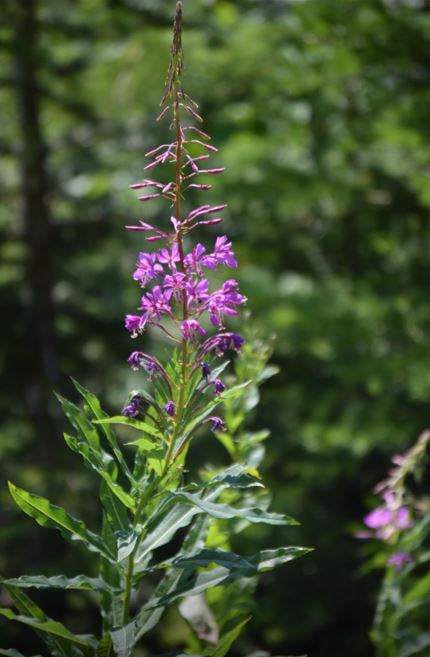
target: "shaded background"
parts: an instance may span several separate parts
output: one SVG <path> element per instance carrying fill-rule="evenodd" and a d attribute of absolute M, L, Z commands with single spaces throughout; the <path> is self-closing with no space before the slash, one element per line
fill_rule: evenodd
<path fill-rule="evenodd" d="M 288 530 L 287 541 L 316 546 L 316 553 L 261 580 L 254 619 L 245 638 L 248 646 L 271 650 L 274 654 L 307 653 L 313 657 L 368 657 L 373 651 L 367 638 L 380 576 L 363 572 L 364 550 L 351 533 L 365 510 L 373 485 L 383 476 L 392 452 L 406 448 L 429 422 L 430 236 L 430 8 L 418 0 L 185 0 L 186 87 L 200 101 L 206 127 L 220 151 L 217 161 L 228 169 L 216 182 L 210 201 L 229 202 L 225 227 L 234 240 L 240 263 L 239 277 L 255 319 L 268 335 L 278 335 L 273 360 L 282 372 L 266 385 L 254 426 L 272 429 L 264 475 L 274 490 L 274 508 L 301 519 L 301 528 Z M 132 346 L 123 326 L 122 314 L 134 310 L 139 293 L 130 278 L 140 242 L 122 228 L 140 218 L 142 209 L 126 186 L 142 177 L 145 151 L 164 140 L 164 126 L 154 125 L 167 65 L 174 0 L 0 0 L 0 194 L 1 387 L 0 396 L 0 574 L 78 572 L 84 569 L 82 554 L 70 553 L 56 533 L 40 529 L 13 508 L 5 488 L 7 479 L 49 496 L 89 520 L 97 521 L 96 483 L 61 442 L 62 421 L 52 395 L 53 388 L 73 397 L 69 374 L 100 395 L 109 410 L 117 411 L 135 380 L 124 362 Z M 82 632 L 97 623 L 93 607 L 79 595 L 40 595 L 48 609 Z M 0 645 L 36 651 L 39 646 L 31 633 L 0 620 Z M 173 617 L 152 640 L 160 651 L 179 638 L 185 628 Z M 285 533 L 268 529 L 248 538 L 247 551 L 285 541 Z M 161 208 L 154 205 L 144 216 L 156 220 Z"/>

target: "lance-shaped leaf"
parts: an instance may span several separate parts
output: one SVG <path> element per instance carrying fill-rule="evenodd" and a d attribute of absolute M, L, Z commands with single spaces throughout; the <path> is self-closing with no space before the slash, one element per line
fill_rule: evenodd
<path fill-rule="evenodd" d="M 182 597 L 196 595 L 208 589 L 233 581 L 241 576 L 240 571 L 231 571 L 223 567 L 219 567 L 209 571 L 192 574 L 192 571 L 182 570 L 180 577 L 174 590 L 160 597 L 154 597 L 142 607 L 142 611 L 144 611 L 162 606 L 163 607 Z"/>
<path fill-rule="evenodd" d="M 50 619 L 48 620 L 40 620 L 28 616 L 18 615 L 10 609 L 0 608 L 0 615 L 12 620 L 16 621 L 31 627 L 39 632 L 45 633 L 59 637 L 75 644 L 89 648 L 95 648 L 96 644 L 95 638 L 88 635 L 73 635 L 65 626 L 58 622 Z"/>
<path fill-rule="evenodd" d="M 208 516 L 200 515 L 194 522 L 188 531 L 179 554 L 184 555 L 202 549 L 205 543 L 211 522 L 211 520 Z M 161 605 L 154 609 L 145 609 L 141 610 L 133 622 L 135 627 L 135 643 L 145 634 L 155 627 L 158 623 L 164 611 L 164 606 Z M 170 569 L 162 578 L 156 588 L 153 598 L 161 598 L 172 592 L 177 588 L 181 575 L 181 571 L 177 569 Z"/>
<path fill-rule="evenodd" d="M 114 433 L 108 424 L 103 424 L 101 427 L 111 448 L 114 453 L 117 460 L 123 471 L 130 480 L 133 480 L 131 473 L 123 455 L 119 444 Z M 108 416 L 101 407 L 99 399 L 93 394 L 72 378 L 72 381 L 74 385 L 86 402 L 96 420 L 108 418 Z"/>
<path fill-rule="evenodd" d="M 99 642 L 97 648 L 96 653 L 96 657 L 111 657 L 112 653 L 112 638 L 110 634 L 105 634 Z"/>
<path fill-rule="evenodd" d="M 23 654 L 14 649 L 1 649 L 0 647 L 0 655 L 7 657 L 25 657 Z M 36 655 L 33 657 L 43 657 L 40 655 Z"/>
<path fill-rule="evenodd" d="M 175 504 L 172 508 L 161 515 L 156 511 L 148 526 L 148 532 L 146 538 L 142 542 L 137 553 L 135 561 L 137 565 L 151 552 L 157 548 L 169 542 L 178 529 L 185 527 L 190 524 L 191 520 L 195 515 L 203 512 L 203 510 L 197 506 L 181 504 Z M 208 501 L 216 499 L 219 494 L 219 489 L 214 489 L 205 497 Z M 169 498 L 162 502 L 163 510 L 169 502 Z M 170 496 L 170 500 L 175 499 Z M 139 567 L 136 571 L 139 572 Z"/>
<path fill-rule="evenodd" d="M 99 578 L 91 578 L 84 575 L 79 575 L 73 578 L 68 578 L 64 575 L 52 576 L 49 577 L 41 575 L 28 575 L 10 579 L 3 580 L 3 584 L 8 584 L 19 588 L 54 589 L 59 589 L 82 590 L 100 592 L 104 591 L 107 587 L 105 583 Z"/>
<path fill-rule="evenodd" d="M 205 568 L 214 563 L 231 571 L 240 571 L 245 576 L 251 576 L 257 572 L 256 566 L 249 560 L 235 553 L 216 548 L 212 549 L 203 549 L 193 555 L 174 558 L 171 562 L 174 567 L 185 568 L 196 568 L 201 567 Z"/>
<path fill-rule="evenodd" d="M 155 427 L 144 421 L 126 417 L 124 416 L 115 416 L 113 417 L 106 418 L 95 421 L 94 420 L 94 424 L 107 425 L 111 424 L 124 425 L 138 430 L 160 439 L 164 440 L 163 434 L 157 429 Z"/>
<path fill-rule="evenodd" d="M 186 503 L 196 506 L 213 517 L 223 519 L 239 518 L 245 520 L 250 523 L 262 523 L 276 525 L 296 525 L 300 524 L 292 518 L 282 514 L 268 512 L 258 507 L 233 507 L 229 505 L 216 502 L 212 502 L 206 498 L 203 498 L 193 493 L 182 491 L 172 492 L 169 494 Z"/>
<path fill-rule="evenodd" d="M 216 647 L 212 651 L 208 652 L 211 657 L 225 657 L 233 644 L 239 636 L 244 626 L 249 622 L 250 618 L 249 616 L 248 618 L 242 619 L 238 622 L 228 631 L 222 635 Z"/>
<path fill-rule="evenodd" d="M 125 507 L 113 493 L 105 480 L 102 480 L 100 487 L 100 499 L 102 503 L 106 520 L 111 528 L 112 532 L 120 531 L 125 532 L 129 531 L 130 527 L 130 523 L 127 511 Z M 113 538 L 111 544 L 113 548 L 115 542 Z"/>
<path fill-rule="evenodd" d="M 133 551 L 136 545 L 138 538 L 137 533 L 133 530 L 126 532 L 118 532 L 116 535 L 117 543 L 118 561 L 120 562 L 126 559 Z"/>
<path fill-rule="evenodd" d="M 223 550 L 218 548 L 212 549 L 203 549 L 190 556 L 186 556 L 174 558 L 170 562 L 174 567 L 187 568 L 207 567 L 212 564 L 216 564 L 225 568 L 231 571 L 238 571 L 243 576 L 247 577 L 256 575 L 259 573 L 269 571 L 292 560 L 296 559 L 308 553 L 313 550 L 308 548 L 293 546 L 289 546 L 268 550 L 264 550 L 250 557 L 244 557 L 235 553 Z"/>
<path fill-rule="evenodd" d="M 264 550 L 248 559 L 256 568 L 258 573 L 269 571 L 288 562 L 301 557 L 313 551 L 313 548 L 309 548 L 296 546 L 287 546 L 268 550 Z"/>
<path fill-rule="evenodd" d="M 238 397 L 243 393 L 245 388 L 251 384 L 251 379 L 245 382 L 226 389 L 218 398 L 222 401 L 227 400 L 234 399 Z"/>
<path fill-rule="evenodd" d="M 24 616 L 28 616 L 39 621 L 47 621 L 51 620 L 39 606 L 28 596 L 21 590 L 11 585 L 5 584 L 5 587 L 18 611 Z M 33 628 L 47 646 L 49 650 L 50 657 L 84 657 L 81 649 L 75 644 L 63 638 L 43 632 Z"/>
<path fill-rule="evenodd" d="M 130 623 L 126 626 L 116 630 L 111 633 L 112 641 L 116 657 L 129 657 L 132 653 L 133 648 L 135 644 L 135 627 L 134 623 Z"/>
<path fill-rule="evenodd" d="M 115 560 L 115 556 L 108 551 L 100 536 L 87 529 L 83 521 L 78 520 L 70 515 L 61 507 L 54 505 L 47 499 L 30 493 L 20 488 L 9 482 L 9 489 L 12 496 L 17 505 L 28 515 L 34 519 L 39 525 L 59 530 L 66 539 L 70 541 L 82 541 L 90 550 L 103 554 L 107 559 Z"/>
<path fill-rule="evenodd" d="M 77 406 L 57 393 L 56 396 L 62 407 L 63 411 L 73 427 L 77 430 L 82 439 L 88 442 L 94 449 L 98 449 L 100 442 L 97 430 L 92 424 L 84 412 Z"/>
<path fill-rule="evenodd" d="M 110 473 L 110 465 L 112 461 L 112 457 L 104 451 L 99 448 L 98 450 L 93 449 L 88 443 L 64 433 L 64 439 L 71 450 L 81 455 L 86 463 L 101 476 L 117 498 L 128 508 L 134 510 L 135 506 L 134 500 L 112 477 Z"/>

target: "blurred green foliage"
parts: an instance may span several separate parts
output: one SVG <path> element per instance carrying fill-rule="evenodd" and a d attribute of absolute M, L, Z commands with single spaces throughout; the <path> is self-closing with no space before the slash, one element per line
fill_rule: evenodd
<path fill-rule="evenodd" d="M 240 263 L 239 278 L 256 321 L 277 338 L 274 359 L 282 372 L 266 385 L 254 428 L 271 428 L 265 474 L 275 492 L 274 508 L 302 519 L 296 542 L 316 546 L 316 553 L 279 574 L 266 576 L 258 590 L 257 614 L 248 628 L 249 641 L 276 653 L 307 652 L 314 657 L 355 657 L 373 654 L 368 638 L 379 575 L 360 575 L 361 547 L 351 536 L 351 525 L 361 517 L 369 489 L 383 476 L 390 452 L 407 446 L 429 422 L 430 371 L 428 353 L 430 306 L 428 299 L 430 227 L 430 138 L 428 120 L 430 105 L 430 9 L 421 0 L 185 0 L 186 81 L 190 94 L 199 99 L 206 126 L 220 150 L 218 159 L 228 170 L 215 187 L 210 200 L 230 203 L 225 227 L 234 239 Z M 69 396 L 71 374 L 99 394 L 111 411 L 118 409 L 135 379 L 124 362 L 132 346 L 122 327 L 122 314 L 135 308 L 138 292 L 130 277 L 140 242 L 122 228 L 143 216 L 127 185 L 143 176 L 144 152 L 160 141 L 164 128 L 154 123 L 167 65 L 172 0 L 2 0 L 0 32 L 0 104 L 2 108 L 0 180 L 0 282 L 2 299 L 0 423 L 1 515 L 0 572 L 10 575 L 71 568 L 70 555 L 56 536 L 46 538 L 13 510 L 6 491 L 6 478 L 73 506 L 86 497 L 86 507 L 75 511 L 90 518 L 95 513 L 90 480 L 60 444 L 61 423 L 51 391 L 53 387 Z M 79 628 L 79 617 L 92 611 L 55 595 L 47 601 Z M 196 447 L 195 460 L 223 458 L 219 444 Z M 25 648 L 25 639 L 2 625 L 0 643 Z M 256 534 L 250 553 L 280 537 Z M 160 210 L 155 204 L 144 217 L 157 221 Z"/>

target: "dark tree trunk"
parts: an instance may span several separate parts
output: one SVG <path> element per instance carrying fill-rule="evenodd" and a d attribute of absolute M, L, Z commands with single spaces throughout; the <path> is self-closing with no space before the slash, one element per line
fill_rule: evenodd
<path fill-rule="evenodd" d="M 52 420 L 50 410 L 53 385 L 57 378 L 57 369 L 54 326 L 54 310 L 52 296 L 52 247 L 47 174 L 47 151 L 41 124 L 41 95 L 37 78 L 40 61 L 40 52 L 38 46 L 38 0 L 16 0 L 15 11 L 15 35 L 14 60 L 18 117 L 21 135 L 21 176 L 22 220 L 26 250 L 26 264 L 24 302 L 26 309 L 29 363 L 29 377 L 25 384 L 25 398 L 30 417 L 38 434 L 49 432 Z"/>

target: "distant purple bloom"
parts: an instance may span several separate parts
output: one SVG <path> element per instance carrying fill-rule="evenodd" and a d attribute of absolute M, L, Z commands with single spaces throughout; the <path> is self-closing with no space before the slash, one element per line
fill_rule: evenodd
<path fill-rule="evenodd" d="M 394 567 L 397 572 L 399 572 L 407 565 L 413 561 L 411 554 L 407 552 L 403 551 L 399 551 L 392 554 L 389 558 L 387 562 L 390 565 Z"/>
<path fill-rule="evenodd" d="M 383 541 L 389 541 L 396 532 L 401 531 L 412 526 L 413 524 L 410 517 L 410 512 L 407 506 L 398 506 L 395 496 L 388 493 L 384 495 L 384 504 L 376 508 L 364 517 L 364 522 L 366 526 L 373 530 L 373 536 Z M 367 537 L 365 534 L 361 533 L 357 537 Z"/>
<path fill-rule="evenodd" d="M 208 378 L 210 375 L 212 370 L 208 363 L 204 361 L 201 364 L 202 371 L 202 375 L 204 378 Z"/>
<path fill-rule="evenodd" d="M 374 529 L 378 529 L 387 525 L 391 523 L 392 517 L 392 513 L 387 507 L 381 506 L 376 508 L 364 517 L 364 522 L 369 528 Z"/>
<path fill-rule="evenodd" d="M 176 412 L 176 409 L 175 405 L 173 401 L 168 401 L 164 407 L 164 409 L 166 412 L 170 417 L 174 417 Z"/>

